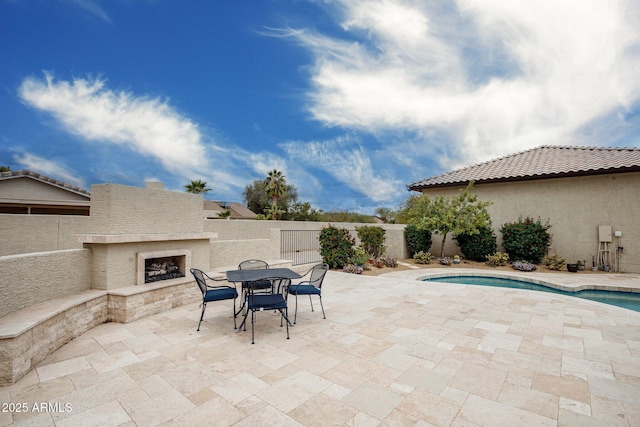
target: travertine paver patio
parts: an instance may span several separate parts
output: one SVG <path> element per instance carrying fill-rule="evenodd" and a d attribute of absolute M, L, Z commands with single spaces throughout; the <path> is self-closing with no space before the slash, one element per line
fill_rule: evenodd
<path fill-rule="evenodd" d="M 210 304 L 200 333 L 195 331 L 200 310 L 197 303 L 127 324 L 108 323 L 95 328 L 53 353 L 40 366 L 14 385 L 0 388 L 0 401 L 26 407 L 27 412 L 0 412 L 0 425 L 114 426 L 277 425 L 318 425 L 373 426 L 377 425 L 532 426 L 579 425 L 640 426 L 640 313 L 556 294 L 507 289 L 419 282 L 414 279 L 425 274 L 425 270 L 393 273 L 378 278 L 330 272 L 325 281 L 324 298 L 327 320 L 323 320 L 320 312 L 310 313 L 308 300 L 302 299 L 297 323 L 288 341 L 276 315 L 261 312 L 256 329 L 256 345 L 250 345 L 250 330 L 235 334 L 227 303 Z M 577 275 L 555 275 L 557 280 L 640 285 L 639 275 Z"/>

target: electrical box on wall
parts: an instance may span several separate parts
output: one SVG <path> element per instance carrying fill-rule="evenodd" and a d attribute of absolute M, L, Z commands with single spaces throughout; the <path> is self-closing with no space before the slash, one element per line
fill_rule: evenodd
<path fill-rule="evenodd" d="M 599 235 L 599 241 L 602 242 L 612 242 L 612 227 L 609 225 L 600 225 L 598 229 Z"/>
<path fill-rule="evenodd" d="M 618 238 L 622 237 L 622 232 L 620 231 L 615 231 L 614 235 L 616 235 L 614 236 Z"/>

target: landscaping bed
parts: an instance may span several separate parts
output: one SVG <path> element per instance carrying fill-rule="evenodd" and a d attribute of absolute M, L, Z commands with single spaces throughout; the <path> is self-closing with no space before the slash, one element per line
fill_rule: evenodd
<path fill-rule="evenodd" d="M 491 267 L 484 263 L 468 260 L 464 260 L 459 264 L 452 264 L 448 266 L 433 262 L 430 264 L 417 264 L 414 259 L 398 259 L 399 264 L 396 268 L 386 267 L 381 268 L 371 265 L 369 270 L 364 270 L 362 274 L 364 275 L 375 276 L 391 272 L 411 269 L 412 268 L 402 264 L 408 264 L 412 266 L 425 269 L 434 268 L 460 268 L 479 269 L 509 271 L 514 272 L 515 270 L 509 265 L 507 266 Z M 542 265 L 538 265 L 536 271 L 532 272 L 534 275 L 536 272 L 553 273 L 569 273 L 565 268 L 561 270 L 551 270 Z M 589 269 L 580 272 L 571 274 L 601 274 L 604 272 L 600 271 L 594 272 Z"/>

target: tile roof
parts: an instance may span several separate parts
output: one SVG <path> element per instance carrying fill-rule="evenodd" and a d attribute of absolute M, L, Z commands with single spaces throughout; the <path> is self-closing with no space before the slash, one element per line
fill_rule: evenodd
<path fill-rule="evenodd" d="M 16 171 L 0 172 L 0 180 L 14 179 L 18 178 L 25 177 L 58 187 L 62 189 L 76 193 L 89 198 L 92 194 L 88 191 L 79 187 L 75 186 L 69 184 L 26 169 Z"/>
<path fill-rule="evenodd" d="M 254 219 L 256 216 L 256 214 L 242 204 L 235 202 L 227 202 L 204 200 L 203 205 L 204 210 L 209 211 L 216 211 L 221 212 L 225 210 L 225 209 L 229 209 L 231 213 L 231 219 Z M 215 216 L 211 218 L 216 218 Z"/>
<path fill-rule="evenodd" d="M 409 190 L 419 191 L 425 188 L 435 188 L 465 184 L 472 180 L 478 183 L 514 181 L 612 173 L 616 173 L 640 171 L 640 148 L 619 148 L 556 146 L 547 145 L 456 170 L 406 185 Z"/>

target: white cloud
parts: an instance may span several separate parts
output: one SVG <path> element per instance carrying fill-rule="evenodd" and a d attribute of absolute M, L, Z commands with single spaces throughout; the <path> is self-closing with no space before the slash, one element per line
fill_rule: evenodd
<path fill-rule="evenodd" d="M 167 171 L 180 177 L 180 185 L 166 188 L 182 192 L 182 186 L 191 180 L 204 179 L 213 189 L 211 196 L 222 199 L 237 199 L 239 190 L 250 182 L 253 170 L 262 171 L 253 164 L 253 158 L 262 158 L 232 145 L 223 146 L 214 143 L 210 137 L 201 133 L 196 123 L 179 113 L 164 100 L 134 95 L 127 92 L 117 92 L 108 88 L 103 79 L 75 79 L 71 81 L 57 81 L 46 72 L 44 79 L 26 78 L 19 88 L 19 95 L 23 101 L 34 108 L 52 115 L 64 130 L 79 137 L 86 142 L 123 146 L 136 153 L 157 159 Z M 121 172 L 126 174 L 127 180 L 136 176 L 134 171 L 120 171 L 114 167 L 105 178 L 109 179 Z M 283 161 L 274 157 L 273 164 L 281 165 Z M 35 170 L 42 171 L 41 163 L 36 162 Z M 162 181 L 172 178 L 163 175 Z M 145 177 L 140 176 L 140 186 Z"/>
<path fill-rule="evenodd" d="M 14 160 L 15 162 L 24 166 L 24 168 L 59 180 L 63 182 L 68 183 L 87 190 L 86 184 L 83 180 L 78 178 L 78 174 L 64 165 L 53 160 L 40 157 L 27 153 L 20 155 L 15 155 Z"/>
<path fill-rule="evenodd" d="M 380 176 L 375 173 L 370 158 L 357 140 L 348 136 L 326 141 L 313 141 L 309 142 L 293 141 L 284 142 L 279 145 L 293 160 L 328 173 L 348 187 L 369 197 L 376 202 L 388 202 L 396 196 L 398 187 L 402 184 L 398 181 Z"/>
<path fill-rule="evenodd" d="M 436 140 L 426 138 L 424 142 L 438 152 L 446 152 L 442 166 L 456 167 L 544 144 L 580 144 L 579 130 L 602 117 L 629 108 L 640 99 L 640 23 L 637 4 L 630 0 L 576 0 L 531 2 L 494 0 L 458 0 L 456 4 L 404 0 L 341 0 L 330 4 L 338 5 L 346 38 L 337 38 L 302 30 L 287 33 L 315 54 L 316 60 L 312 73 L 311 112 L 314 118 L 329 125 L 361 129 L 368 132 L 411 131 L 418 135 L 437 133 L 447 137 Z M 614 141 L 602 140 L 597 145 L 606 145 Z"/>
<path fill-rule="evenodd" d="M 89 0 L 66 0 L 76 5 L 87 12 L 99 18 L 108 22 L 111 22 L 109 17 L 100 5 L 93 1 Z"/>
<path fill-rule="evenodd" d="M 19 95 L 29 105 L 52 115 L 64 128 L 67 132 L 77 135 L 85 140 L 124 145 L 137 152 L 157 158 L 167 170 L 179 172 L 187 168 L 201 168 L 205 166 L 205 147 L 200 133 L 196 124 L 173 109 L 167 102 L 156 98 L 136 97 L 132 93 L 114 91 L 107 88 L 104 79 L 75 79 L 71 82 L 54 80 L 52 74 L 46 73 L 44 80 L 33 78 L 26 78 L 19 88 Z"/>

